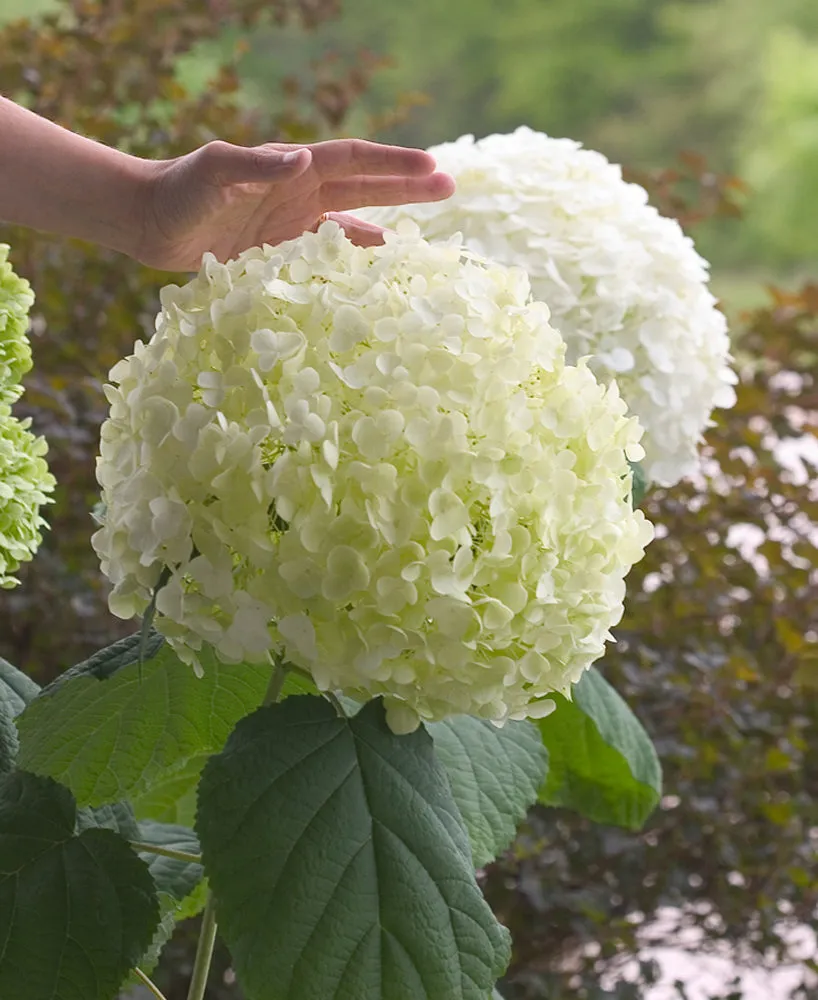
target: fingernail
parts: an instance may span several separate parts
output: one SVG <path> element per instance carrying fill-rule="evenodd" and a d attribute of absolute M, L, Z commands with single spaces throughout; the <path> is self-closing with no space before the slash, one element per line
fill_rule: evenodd
<path fill-rule="evenodd" d="M 290 163 L 296 160 L 300 157 L 300 150 L 296 150 L 287 153 L 283 155 L 282 162 L 285 163 Z"/>

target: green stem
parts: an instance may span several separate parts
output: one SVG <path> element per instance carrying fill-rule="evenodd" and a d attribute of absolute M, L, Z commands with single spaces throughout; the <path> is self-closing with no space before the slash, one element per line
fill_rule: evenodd
<path fill-rule="evenodd" d="M 199 939 L 187 1000 L 203 1000 L 205 993 L 215 943 L 217 927 L 213 895 L 209 893 L 203 916 Z"/>
<path fill-rule="evenodd" d="M 203 1000 L 215 943 L 217 928 L 214 901 L 211 892 L 207 899 L 202 921 L 198 946 L 191 979 L 187 1000 Z M 266 706 L 277 702 L 281 694 L 288 671 L 279 660 L 275 665 L 270 682 L 262 703 Z"/>
<path fill-rule="evenodd" d="M 291 663 L 287 662 L 285 668 L 288 672 L 293 673 L 309 681 L 314 683 L 312 676 L 308 671 Z"/>
<path fill-rule="evenodd" d="M 325 698 L 332 704 L 339 718 L 346 719 L 348 717 L 340 701 L 334 693 L 330 691 L 323 692 Z"/>
<path fill-rule="evenodd" d="M 142 681 L 142 670 L 144 663 L 144 655 L 148 637 L 155 617 L 157 597 L 161 589 L 166 586 L 171 577 L 171 570 L 165 566 L 153 591 L 149 604 L 144 613 L 141 624 L 138 662 L 139 668 L 139 680 Z"/>
<path fill-rule="evenodd" d="M 152 981 L 140 968 L 134 968 L 133 973 L 158 1000 L 167 1000 L 157 986 Z"/>
<path fill-rule="evenodd" d="M 203 860 L 201 856 L 148 843 L 129 841 L 131 848 L 139 853 L 145 853 L 157 855 L 189 863 L 201 864 Z"/>
<path fill-rule="evenodd" d="M 262 705 L 267 706 L 276 703 L 279 699 L 289 670 L 278 660 L 275 665 L 271 679 L 263 700 Z"/>

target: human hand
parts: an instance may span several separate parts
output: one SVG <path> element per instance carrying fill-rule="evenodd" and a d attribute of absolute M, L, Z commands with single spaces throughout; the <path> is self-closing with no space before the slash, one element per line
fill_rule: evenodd
<path fill-rule="evenodd" d="M 344 214 L 347 210 L 370 206 L 441 200 L 452 194 L 455 182 L 447 175 L 434 172 L 434 159 L 421 150 L 390 146 L 357 139 L 341 139 L 304 146 L 271 143 L 249 149 L 217 140 L 175 160 L 150 162 L 140 210 L 141 232 L 132 255 L 146 265 L 165 270 L 196 270 L 207 250 L 224 262 L 246 249 L 264 243 L 275 245 L 316 227 L 327 215 L 342 226 L 350 240 L 363 246 L 383 243 L 383 228 Z"/>

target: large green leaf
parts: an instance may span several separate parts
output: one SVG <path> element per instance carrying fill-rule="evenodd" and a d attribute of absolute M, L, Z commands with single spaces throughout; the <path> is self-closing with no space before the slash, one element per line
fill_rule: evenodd
<path fill-rule="evenodd" d="M 203 878 L 202 865 L 155 854 L 142 853 L 142 857 L 147 862 L 158 889 L 170 895 L 179 903 L 185 900 L 196 888 Z M 139 824 L 139 839 L 141 843 L 178 851 L 192 855 L 199 855 L 201 851 L 198 840 L 192 829 L 179 825 L 145 821 Z"/>
<path fill-rule="evenodd" d="M 172 935 L 178 921 L 196 915 L 204 906 L 206 898 L 206 886 L 201 865 L 184 860 L 145 851 L 139 853 L 153 879 L 160 911 L 160 919 L 147 950 L 140 958 L 138 964 L 142 972 L 148 972 L 156 966 L 162 949 Z M 93 808 L 88 807 L 78 810 L 76 831 L 94 827 L 114 830 L 131 843 L 150 844 L 198 856 L 200 849 L 195 833 L 188 827 L 151 821 L 138 823 L 130 802 L 121 802 Z M 131 984 L 137 984 L 139 979 L 131 978 Z"/>
<path fill-rule="evenodd" d="M 660 800 L 662 779 L 660 764 L 651 740 L 628 706 L 597 670 L 590 669 L 575 686 L 571 701 L 556 695 L 557 710 L 537 723 L 550 756 L 548 777 L 540 792 L 540 802 L 574 810 L 597 822 L 639 830 Z"/>
<path fill-rule="evenodd" d="M 113 830 L 129 841 L 138 841 L 140 837 L 140 830 L 130 803 L 124 802 L 105 804 L 95 808 L 85 807 L 78 810 L 75 832 L 80 834 L 83 830 L 96 828 Z"/>
<path fill-rule="evenodd" d="M 81 677 L 93 677 L 98 680 L 105 680 L 113 676 L 117 671 L 138 662 L 142 637 L 141 632 L 127 636 L 96 652 L 92 656 L 67 670 L 46 687 L 46 693 L 53 693 L 69 682 Z M 143 662 L 154 657 L 164 645 L 164 639 L 159 633 L 152 631 L 146 635 Z"/>
<path fill-rule="evenodd" d="M 8 773 L 14 768 L 19 749 L 18 733 L 14 720 L 23 710 L 28 702 L 34 698 L 40 690 L 38 684 L 0 657 L 0 774 Z"/>
<path fill-rule="evenodd" d="M 160 913 L 150 872 L 119 835 L 108 829 L 87 829 L 75 836 L 76 805 L 69 791 L 50 780 L 19 771 L 0 779 L 0 997 L 13 1000 L 110 1000 L 150 942 Z"/>
<path fill-rule="evenodd" d="M 148 819 L 191 827 L 194 823 L 196 810 L 196 794 L 201 771 L 210 755 L 206 754 L 191 758 L 177 770 L 167 772 L 166 776 L 151 785 L 148 791 L 133 798 L 134 808 L 138 819 Z M 281 700 L 294 695 L 317 694 L 317 688 L 310 680 L 296 673 L 288 673 L 280 695 Z"/>
<path fill-rule="evenodd" d="M 191 759 L 219 751 L 236 722 L 261 703 L 272 669 L 266 665 L 222 665 L 208 649 L 201 653 L 205 676 L 199 678 L 164 644 L 154 648 L 152 657 L 138 665 L 138 636 L 109 648 L 109 657 L 100 654 L 71 672 L 71 676 L 44 690 L 17 719 L 20 733 L 20 767 L 52 777 L 68 786 L 81 804 L 95 805 L 143 794 L 159 782 L 165 782 Z"/>
<path fill-rule="evenodd" d="M 201 853 L 199 842 L 193 830 L 187 826 L 151 821 L 138 822 L 130 802 L 121 802 L 95 807 L 85 807 L 78 810 L 75 832 L 80 833 L 86 829 L 98 828 L 114 830 L 132 844 L 149 845 L 197 856 Z M 195 914 L 201 907 L 201 893 L 197 891 L 203 880 L 203 867 L 198 863 L 147 850 L 139 852 L 156 884 L 156 892 L 166 894 L 174 901 L 178 919 Z"/>
<path fill-rule="evenodd" d="M 400 738 L 389 731 L 380 700 L 367 705 L 352 719 L 338 718 L 326 700 L 300 696 L 260 710 L 238 724 L 222 753 L 209 761 L 201 780 L 197 827 L 224 937 L 229 945 L 241 984 L 250 1000 L 347 1000 L 484 1000 L 509 959 L 508 933 L 495 920 L 476 884 L 467 836 L 429 735 L 423 730 Z"/>
<path fill-rule="evenodd" d="M 537 727 L 528 722 L 512 722 L 499 729 L 489 722 L 468 716 L 457 716 L 427 727 L 433 738 L 437 754 L 447 771 L 455 800 L 469 832 L 475 866 L 481 867 L 491 861 L 513 841 L 518 823 L 524 818 L 529 807 L 537 801 L 538 791 L 545 779 L 548 756 Z"/>
<path fill-rule="evenodd" d="M 6 701 L 0 699 L 0 775 L 10 772 L 14 769 L 19 747 L 17 731 L 11 709 Z"/>
<path fill-rule="evenodd" d="M 205 906 L 206 886 L 201 865 L 180 859 L 171 858 L 148 851 L 139 853 L 153 879 L 160 911 L 160 919 L 149 946 L 137 963 L 143 972 L 151 971 L 157 963 L 162 949 L 172 935 L 177 922 L 197 914 Z M 192 829 L 184 826 L 150 821 L 138 823 L 130 802 L 121 802 L 95 807 L 86 807 L 78 809 L 75 830 L 78 834 L 87 829 L 110 829 L 118 833 L 127 841 L 177 850 L 192 855 L 200 854 L 199 842 Z M 137 984 L 138 980 L 132 977 L 131 984 Z"/>
<path fill-rule="evenodd" d="M 36 697 L 40 690 L 39 686 L 30 678 L 0 657 L 0 703 L 5 703 L 13 718 L 20 714 L 28 703 Z"/>
<path fill-rule="evenodd" d="M 157 964 L 162 950 L 171 937 L 178 921 L 194 916 L 204 908 L 207 888 L 202 865 L 149 852 L 141 852 L 140 856 L 148 866 L 155 883 L 161 912 L 161 918 L 149 947 L 138 963 L 143 972 L 149 973 Z M 179 851 L 198 856 L 200 848 L 197 837 L 191 829 L 180 825 L 148 821 L 140 823 L 135 839 L 141 843 Z"/>
<path fill-rule="evenodd" d="M 279 700 L 283 700 L 288 697 L 298 695 L 319 695 L 318 690 L 313 681 L 307 676 L 290 669 L 286 676 Z M 284 663 L 284 670 L 288 666 Z"/>
<path fill-rule="evenodd" d="M 173 935 L 178 920 L 177 913 L 178 902 L 169 894 L 160 892 L 157 895 L 160 913 L 160 918 L 152 939 L 146 951 L 141 955 L 137 964 L 140 971 L 147 975 L 151 975 L 158 963 L 163 949 Z M 137 986 L 142 982 L 136 975 L 132 974 L 125 986 Z M 125 994 L 130 998 L 130 992 Z"/>
<path fill-rule="evenodd" d="M 197 786 L 202 769 L 209 758 L 209 754 L 193 756 L 178 769 L 167 772 L 166 776 L 154 782 L 146 792 L 133 798 L 133 804 L 136 816 L 141 820 L 147 819 L 191 827 L 195 820 Z"/>

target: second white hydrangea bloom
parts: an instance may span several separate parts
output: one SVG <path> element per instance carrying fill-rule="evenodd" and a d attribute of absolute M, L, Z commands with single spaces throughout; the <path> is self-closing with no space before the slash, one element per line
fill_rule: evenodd
<path fill-rule="evenodd" d="M 402 218 L 412 218 L 430 240 L 461 233 L 469 249 L 504 264 L 523 267 L 530 276 L 533 295 L 550 306 L 552 322 L 566 339 L 569 363 L 590 355 L 593 371 L 607 382 L 615 378 L 632 413 L 638 416 L 645 430 L 646 472 L 651 480 L 668 487 L 696 469 L 698 447 L 714 407 L 730 407 L 735 401 L 726 322 L 707 286 L 709 268 L 675 220 L 664 218 L 648 204 L 645 189 L 623 181 L 620 167 L 571 140 L 552 138 L 524 127 L 509 135 L 492 135 L 476 142 L 471 135 L 430 149 L 440 168 L 457 179 L 456 195 L 444 202 L 365 210 L 361 215 L 388 227 Z"/>

